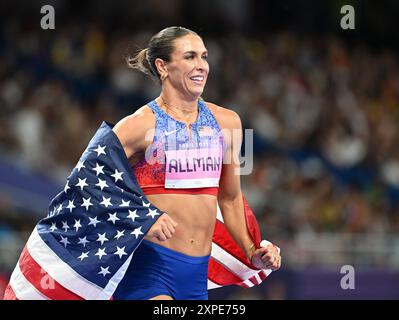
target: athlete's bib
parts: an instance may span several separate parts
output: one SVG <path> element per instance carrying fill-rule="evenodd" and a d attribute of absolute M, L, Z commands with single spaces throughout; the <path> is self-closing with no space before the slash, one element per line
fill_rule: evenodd
<path fill-rule="evenodd" d="M 165 175 L 165 188 L 193 188 L 218 187 L 222 166 L 222 161 L 220 149 L 216 148 L 208 148 L 206 149 L 197 149 L 177 150 L 165 151 L 166 160 Z"/>

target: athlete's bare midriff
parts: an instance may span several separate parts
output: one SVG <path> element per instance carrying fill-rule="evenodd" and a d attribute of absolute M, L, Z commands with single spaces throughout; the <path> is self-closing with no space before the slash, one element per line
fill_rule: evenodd
<path fill-rule="evenodd" d="M 168 194 L 167 194 L 148 195 L 147 197 L 151 203 L 170 216 L 178 225 L 174 234 L 171 238 L 165 241 L 159 241 L 158 239 L 145 237 L 145 239 L 185 254 L 192 256 L 204 256 L 210 254 L 211 250 L 212 237 L 216 220 L 216 211 L 217 199 L 215 196 L 207 195 Z"/>

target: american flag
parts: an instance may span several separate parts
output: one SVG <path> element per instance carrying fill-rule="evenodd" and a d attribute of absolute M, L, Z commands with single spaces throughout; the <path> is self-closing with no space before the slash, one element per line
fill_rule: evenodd
<path fill-rule="evenodd" d="M 34 300 L 109 299 L 122 279 L 135 251 L 154 222 L 158 219 L 162 212 L 150 203 L 140 188 L 122 147 L 110 124 L 103 122 L 68 178 L 64 188 L 49 204 L 48 215 L 39 221 L 27 242 L 12 274 L 5 292 L 4 299 Z M 228 233 L 223 224 L 223 219 L 219 212 L 213 240 L 211 259 L 209 264 L 208 289 L 234 284 L 247 287 L 261 283 L 271 271 L 267 270 L 258 270 L 250 264 L 245 255 Z M 260 244 L 260 232 L 255 218 L 244 198 L 248 230 L 256 243 Z"/>

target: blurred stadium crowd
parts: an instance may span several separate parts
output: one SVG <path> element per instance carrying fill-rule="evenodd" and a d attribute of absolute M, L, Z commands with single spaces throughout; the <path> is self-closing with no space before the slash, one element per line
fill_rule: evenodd
<path fill-rule="evenodd" d="M 310 265 L 335 265 L 349 263 L 396 268 L 399 264 L 399 241 L 392 236 L 399 231 L 399 63 L 396 53 L 387 49 L 377 50 L 361 45 L 349 46 L 333 36 L 326 37 L 306 36 L 289 32 L 268 33 L 246 37 L 234 33 L 221 37 L 203 36 L 208 49 L 211 72 L 204 95 L 204 99 L 237 111 L 245 127 L 254 129 L 254 168 L 252 174 L 242 177 L 243 190 L 259 220 L 264 236 L 284 248 L 285 268 L 300 268 Z M 17 167 L 23 167 L 52 179 L 62 186 L 92 136 L 103 120 L 114 123 L 157 96 L 159 87 L 140 73 L 127 69 L 124 59 L 127 53 L 145 45 L 153 32 L 107 32 L 93 25 L 69 25 L 58 28 L 56 36 L 44 35 L 15 23 L 7 25 L 0 34 L 0 159 Z M 13 207 L 5 194 L 0 192 L 0 272 L 5 282 L 17 259 L 21 249 L 38 218 L 34 213 Z"/>

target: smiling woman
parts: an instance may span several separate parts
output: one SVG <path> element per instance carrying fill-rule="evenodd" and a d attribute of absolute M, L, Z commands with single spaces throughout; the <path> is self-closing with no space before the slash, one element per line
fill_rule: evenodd
<path fill-rule="evenodd" d="M 280 256 L 277 248 L 272 245 L 262 248 L 255 244 L 247 229 L 240 183 L 238 156 L 241 147 L 242 131 L 240 118 L 236 113 L 201 99 L 209 73 L 208 52 L 202 39 L 197 33 L 182 27 L 168 27 L 152 37 L 147 48 L 142 50 L 134 57 L 128 59 L 128 65 L 149 75 L 162 85 L 160 95 L 133 114 L 121 120 L 113 129 L 120 141 L 129 160 L 141 189 L 151 202 L 164 212 L 145 236 L 114 296 L 115 299 L 207 299 L 207 269 L 212 246 L 212 236 L 215 228 L 217 207 L 219 205 L 227 229 L 254 267 L 261 269 L 268 268 L 275 270 L 280 267 Z M 232 141 L 235 136 L 239 141 Z"/>

